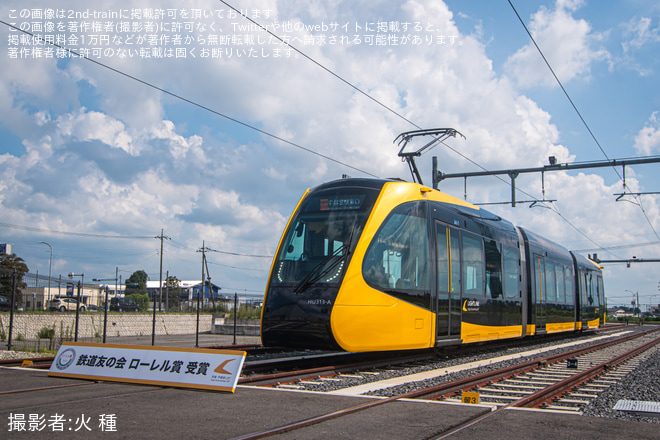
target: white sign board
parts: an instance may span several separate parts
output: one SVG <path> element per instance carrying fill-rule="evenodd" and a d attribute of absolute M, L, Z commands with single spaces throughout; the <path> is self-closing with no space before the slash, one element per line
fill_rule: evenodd
<path fill-rule="evenodd" d="M 246 355 L 245 351 L 240 351 L 150 346 L 69 342 L 63 342 L 50 368 L 48 376 L 133 383 L 234 392 Z"/>

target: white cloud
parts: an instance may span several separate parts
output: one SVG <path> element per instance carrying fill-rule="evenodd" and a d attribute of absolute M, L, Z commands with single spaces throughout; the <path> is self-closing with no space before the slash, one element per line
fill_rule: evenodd
<path fill-rule="evenodd" d="M 634 147 L 637 153 L 643 155 L 650 155 L 656 152 L 660 151 L 660 121 L 658 118 L 658 112 L 654 112 L 645 125 L 639 132 L 635 138 L 635 142 Z"/>
<path fill-rule="evenodd" d="M 203 149 L 201 148 L 203 141 L 202 137 L 198 135 L 194 135 L 187 139 L 177 133 L 175 125 L 172 121 L 164 120 L 157 126 L 151 129 L 150 138 L 155 139 L 168 140 L 170 151 L 175 163 L 184 160 L 188 160 L 200 162 L 204 162 L 205 158 Z"/>
<path fill-rule="evenodd" d="M 37 62 L 16 62 L 9 60 L 4 60 L 8 68 L 0 69 L 0 119 L 2 126 L 9 127 L 18 137 L 30 137 L 37 133 L 43 133 L 39 128 L 34 128 L 34 121 L 32 113 L 37 109 L 38 121 L 43 122 L 48 118 L 48 111 L 42 107 L 61 110 L 70 106 L 76 106 L 77 91 L 75 85 L 68 82 L 66 75 L 55 69 L 55 62 L 51 60 L 44 60 Z"/>
<path fill-rule="evenodd" d="M 399 133 L 417 128 L 301 56 L 280 59 L 241 59 L 169 61 L 110 60 L 113 67 L 219 112 L 354 167 L 348 168 L 242 126 L 83 60 L 74 60 L 58 68 L 55 62 L 9 62 L 11 69 L 0 70 L 0 121 L 22 140 L 27 153 L 0 155 L 0 201 L 5 221 L 59 230 L 132 235 L 156 235 L 162 229 L 185 248 L 168 250 L 178 278 L 197 277 L 199 256 L 189 251 L 203 244 L 254 254 L 271 253 L 296 202 L 305 189 L 346 174 L 363 178 L 362 170 L 383 177 L 411 178 L 396 154 L 400 148 L 392 142 Z M 398 47 L 357 46 L 298 46 L 312 58 L 422 128 L 454 127 L 468 138 L 448 139 L 447 144 L 487 169 L 543 165 L 552 154 L 561 162 L 572 161 L 576 153 L 563 146 L 561 133 L 547 110 L 517 90 L 516 85 L 551 84 L 552 77 L 529 46 L 510 58 L 511 78 L 499 75 L 478 36 L 462 35 L 454 22 L 454 14 L 444 3 L 432 0 L 361 2 L 320 2 L 321 7 L 313 10 L 308 2 L 254 1 L 242 8 L 269 8 L 283 19 L 365 21 L 374 18 L 435 24 L 444 34 L 457 36 L 455 43 Z M 620 236 L 634 241 L 632 223 L 640 221 L 638 207 L 613 203 L 615 185 L 595 176 L 558 174 L 545 176 L 548 196 L 556 199 L 562 214 L 597 242 L 616 243 Z M 539 9 L 530 24 L 562 80 L 588 77 L 594 62 L 606 55 L 592 48 L 597 39 L 587 22 L 572 17 L 582 1 L 558 2 L 553 10 Z M 557 215 L 523 209 L 497 209 L 504 217 L 567 245 L 585 246 L 584 238 L 573 232 Z M 441 145 L 417 161 L 427 185 L 432 154 L 439 156 L 442 172 L 473 171 L 476 166 Z M 471 201 L 498 201 L 509 198 L 510 188 L 499 181 L 469 181 L 468 192 Z M 638 136 L 636 149 L 647 154 L 658 150 L 658 124 L 654 113 Z M 540 178 L 519 178 L 519 189 L 540 198 Z M 240 274 L 225 269 L 214 277 L 241 282 Z M 113 245 L 148 249 L 152 259 L 155 242 Z M 199 0 L 188 5 L 217 9 L 217 2 Z M 82 2 L 66 2 L 70 8 L 89 6 Z M 103 3 L 105 8 L 128 3 L 118 1 Z M 162 7 L 181 7 L 175 2 L 164 2 Z M 648 212 L 656 212 L 654 201 L 649 201 Z M 143 263 L 127 259 L 126 265 Z"/>
<path fill-rule="evenodd" d="M 114 148 L 119 148 L 131 155 L 137 155 L 139 152 L 134 146 L 130 135 L 127 134 L 123 123 L 103 113 L 95 111 L 88 111 L 83 106 L 79 110 L 72 114 L 65 114 L 55 121 L 61 136 L 69 137 L 76 141 L 88 141 L 97 140 Z"/>
<path fill-rule="evenodd" d="M 652 26 L 652 19 L 649 17 L 641 17 L 632 19 L 624 25 L 624 36 L 628 38 L 627 40 L 622 42 L 622 46 L 625 53 L 638 50 L 647 45 L 660 42 L 660 28 L 656 26 L 654 29 Z"/>
<path fill-rule="evenodd" d="M 543 7 L 532 16 L 531 22 L 527 26 L 540 49 L 560 81 L 565 82 L 575 79 L 589 79 L 592 64 L 596 61 L 608 59 L 609 55 L 605 49 L 597 49 L 593 47 L 602 37 L 592 31 L 590 24 L 585 19 L 576 19 L 572 15 L 583 3 L 583 1 L 558 0 L 553 11 Z M 525 88 L 541 86 L 557 86 L 556 81 L 533 43 L 530 43 L 509 57 L 505 66 L 506 70 L 521 88 Z"/>
<path fill-rule="evenodd" d="M 48 159 L 52 157 L 52 145 L 50 136 L 46 136 L 38 142 L 32 142 L 26 139 L 23 143 L 26 149 L 27 154 L 24 159 L 24 163 L 29 167 L 30 165 L 47 163 Z"/>

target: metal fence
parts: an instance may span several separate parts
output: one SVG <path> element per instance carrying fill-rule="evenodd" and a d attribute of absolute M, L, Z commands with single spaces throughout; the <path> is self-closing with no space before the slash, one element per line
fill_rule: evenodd
<path fill-rule="evenodd" d="M 160 289 L 150 291 L 137 300 L 141 310 L 134 312 L 121 312 L 112 310 L 112 298 L 120 298 L 131 293 L 119 285 L 91 283 L 70 280 L 62 277 L 52 278 L 34 273 L 23 274 L 21 285 L 15 280 L 13 271 L 0 271 L 2 286 L 1 296 L 5 296 L 15 307 L 0 314 L 0 349 L 24 351 L 44 351 L 57 350 L 63 341 L 201 347 L 260 344 L 259 324 L 262 302 L 262 296 L 234 293 L 220 294 L 208 285 L 202 291 L 201 283 L 188 289 L 164 289 L 167 295 L 164 299 Z M 48 310 L 50 302 L 55 299 L 71 301 L 66 311 Z"/>

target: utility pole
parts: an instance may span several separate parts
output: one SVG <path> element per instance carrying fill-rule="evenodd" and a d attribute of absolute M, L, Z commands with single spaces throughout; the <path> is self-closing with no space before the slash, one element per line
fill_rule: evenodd
<path fill-rule="evenodd" d="M 211 284 L 211 280 L 210 273 L 208 266 L 208 261 L 205 257 L 204 259 L 204 263 L 206 270 L 206 277 L 209 284 L 210 294 L 211 296 L 212 306 L 214 310 L 216 305 L 215 300 L 213 288 Z"/>
<path fill-rule="evenodd" d="M 109 307 L 108 300 L 108 294 L 109 286 L 105 284 L 105 291 L 104 314 L 104 322 L 103 339 L 103 343 L 106 344 L 107 326 L 107 315 Z M 118 267 L 116 267 L 116 274 L 114 279 L 115 283 L 115 297 L 117 297 L 118 281 Z M 113 279 L 101 279 L 93 278 L 93 282 L 99 282 L 110 281 Z"/>
<path fill-rule="evenodd" d="M 196 334 L 196 343 L 195 347 L 198 348 L 199 346 L 199 330 L 200 308 L 200 302 L 202 297 L 204 293 L 205 282 L 204 277 L 205 279 L 205 251 L 207 250 L 205 246 L 205 241 L 203 241 L 203 247 L 197 252 L 202 252 L 202 270 L 200 292 L 198 295 L 197 302 L 197 311 Z"/>
<path fill-rule="evenodd" d="M 51 298 L 51 276 L 52 262 L 52 258 L 53 254 L 52 247 L 49 243 L 42 241 L 40 243 L 48 246 L 50 250 L 49 266 L 48 285 L 48 293 L 47 297 L 46 308 L 50 305 L 47 303 L 50 302 Z M 43 299 L 46 300 L 46 298 Z"/>
<path fill-rule="evenodd" d="M 164 236 L 164 232 L 162 228 L 160 236 L 156 236 L 155 238 L 160 239 L 160 260 L 159 283 L 159 312 L 162 308 L 162 292 L 163 288 L 162 283 L 162 276 L 163 254 L 163 242 L 166 238 L 168 240 L 172 239 L 168 236 Z M 155 294 L 154 296 L 154 317 L 155 315 Z M 155 317 L 154 319 L 154 326 L 155 324 Z"/>
<path fill-rule="evenodd" d="M 162 228 L 160 236 L 156 236 L 155 238 L 160 239 L 160 261 L 159 284 L 159 311 L 161 310 L 162 304 L 162 272 L 163 250 L 163 239 L 170 239 L 170 237 L 164 236 L 164 232 Z M 153 309 L 152 328 L 152 346 L 156 345 L 155 344 L 156 320 L 156 297 L 154 293 Z"/>
<path fill-rule="evenodd" d="M 165 301 L 165 305 L 166 311 L 169 310 L 169 271 L 167 271 L 166 274 L 166 288 Z"/>
<path fill-rule="evenodd" d="M 209 285 L 210 292 L 214 309 L 215 307 L 215 301 L 213 288 L 211 285 L 211 280 L 210 273 L 208 273 L 208 265 L 207 260 L 205 254 L 207 251 L 218 252 L 217 250 L 211 249 L 206 247 L 203 240 L 203 245 L 201 249 L 196 251 L 202 253 L 202 264 L 201 289 L 200 295 L 198 295 L 197 308 L 197 319 L 196 342 L 196 347 L 198 347 L 199 333 L 199 325 L 200 303 L 200 299 L 201 297 L 203 302 L 203 296 L 205 291 L 205 287 L 206 281 L 208 281 Z M 205 276 L 207 279 L 205 281 Z"/>

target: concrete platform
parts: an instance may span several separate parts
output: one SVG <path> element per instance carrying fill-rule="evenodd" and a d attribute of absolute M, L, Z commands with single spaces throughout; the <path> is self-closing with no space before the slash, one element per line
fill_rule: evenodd
<path fill-rule="evenodd" d="M 239 386 L 234 394 L 111 383 L 99 383 L 47 377 L 45 371 L 18 369 L 0 369 L 0 392 L 46 387 L 67 386 L 23 393 L 0 395 L 0 438 L 7 439 L 99 438 L 152 439 L 184 438 L 189 439 L 229 439 L 281 426 L 358 405 L 373 398 L 295 392 Z M 429 439 L 474 415 L 490 412 L 489 408 L 469 405 L 407 401 L 399 401 L 274 437 L 278 439 Z M 485 438 L 489 440 L 526 438 L 543 439 L 569 438 L 576 439 L 657 439 L 659 425 L 534 411 L 508 410 L 493 415 L 488 421 L 462 431 L 450 438 L 471 440 Z M 25 431 L 10 430 L 10 421 L 25 419 Z M 112 424 L 100 427 L 101 419 L 115 423 L 113 431 L 108 431 Z M 42 431 L 29 431 L 31 419 L 33 427 L 41 427 Z M 61 424 L 53 423 L 57 417 Z"/>

